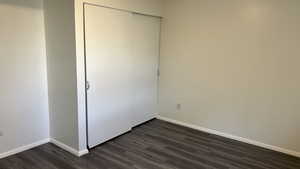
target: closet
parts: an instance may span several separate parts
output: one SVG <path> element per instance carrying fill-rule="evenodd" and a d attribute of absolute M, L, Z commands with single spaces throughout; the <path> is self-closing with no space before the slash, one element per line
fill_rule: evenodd
<path fill-rule="evenodd" d="M 129 131 L 134 127 L 156 117 L 157 109 L 158 76 L 160 29 L 162 15 L 163 1 L 159 0 L 44 0 L 45 29 L 47 50 L 48 93 L 50 120 L 50 133 L 53 143 L 70 152 L 79 156 L 88 152 L 88 148 L 92 148 L 111 139 Z"/>
<path fill-rule="evenodd" d="M 87 85 L 87 124 L 88 144 L 90 148 L 105 142 L 113 138 L 129 131 L 133 127 L 149 120 L 156 116 L 157 98 L 158 70 L 160 27 L 160 18 L 112 8 L 89 4 L 85 4 L 84 8 L 85 32 L 86 73 Z"/>

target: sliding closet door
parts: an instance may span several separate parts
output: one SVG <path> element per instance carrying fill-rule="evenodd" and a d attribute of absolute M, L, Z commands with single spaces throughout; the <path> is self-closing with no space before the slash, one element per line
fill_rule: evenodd
<path fill-rule="evenodd" d="M 132 18 L 133 22 L 134 30 L 133 50 L 134 62 L 134 76 L 135 80 L 134 107 L 133 126 L 137 125 L 147 121 L 153 118 L 157 115 L 157 106 L 158 98 L 157 100 L 158 84 L 158 72 L 160 37 L 160 27 L 161 19 L 156 17 L 134 14 Z"/>
<path fill-rule="evenodd" d="M 86 44 L 86 64 L 87 80 L 90 84 L 90 88 L 87 92 L 88 122 L 88 141 L 89 147 L 93 147 L 117 136 L 131 130 L 132 124 L 132 107 L 133 103 L 132 78 L 132 68 L 133 64 L 132 45 L 131 40 L 133 35 L 132 26 L 132 15 L 131 13 L 95 6 L 85 5 L 85 22 Z"/>

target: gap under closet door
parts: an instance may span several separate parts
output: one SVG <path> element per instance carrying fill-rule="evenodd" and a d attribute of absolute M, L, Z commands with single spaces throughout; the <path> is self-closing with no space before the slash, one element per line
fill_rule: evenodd
<path fill-rule="evenodd" d="M 87 92 L 88 126 L 88 144 L 90 148 L 109 140 L 128 131 L 130 131 L 132 127 L 133 97 L 133 83 L 132 74 L 133 70 L 132 39 L 134 35 L 132 27 L 132 13 L 91 5 L 85 5 L 85 27 L 86 49 L 86 66 L 87 80 L 90 84 L 90 88 Z"/>
<path fill-rule="evenodd" d="M 133 117 L 132 121 L 134 126 L 138 125 L 154 118 L 157 116 L 158 92 L 158 73 L 159 63 L 160 41 L 160 32 L 161 18 L 137 14 L 132 14 L 132 20 L 134 32 L 133 39 L 133 50 L 134 80 L 134 102 L 133 100 L 134 106 Z"/>

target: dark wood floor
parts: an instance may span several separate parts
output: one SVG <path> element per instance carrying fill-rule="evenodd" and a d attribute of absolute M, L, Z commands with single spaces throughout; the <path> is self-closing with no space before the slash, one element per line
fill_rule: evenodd
<path fill-rule="evenodd" d="M 78 158 L 51 144 L 47 144 L 19 154 L 0 160 L 0 169 L 300 169 L 300 159 L 279 153 L 232 140 L 182 127 L 158 120 L 154 120 L 136 128 L 131 132 L 104 144 L 91 150 L 90 154 Z"/>

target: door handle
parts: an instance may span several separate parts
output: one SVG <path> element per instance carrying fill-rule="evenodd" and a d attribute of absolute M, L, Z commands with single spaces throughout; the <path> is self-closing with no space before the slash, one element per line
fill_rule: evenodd
<path fill-rule="evenodd" d="M 88 81 L 86 81 L 86 90 L 89 90 L 90 88 L 90 82 Z"/>

